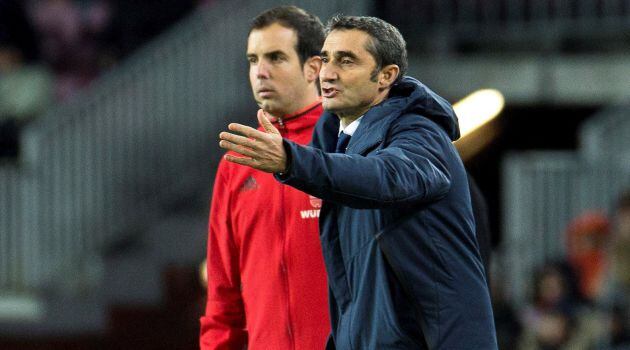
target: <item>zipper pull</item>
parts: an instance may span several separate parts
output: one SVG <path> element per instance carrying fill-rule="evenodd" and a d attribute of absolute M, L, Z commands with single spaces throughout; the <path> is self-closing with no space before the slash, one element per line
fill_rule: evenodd
<path fill-rule="evenodd" d="M 286 127 L 284 123 L 282 118 L 277 118 L 277 121 L 279 126 L 278 130 L 279 128 L 281 132 L 284 131 L 286 131 Z"/>

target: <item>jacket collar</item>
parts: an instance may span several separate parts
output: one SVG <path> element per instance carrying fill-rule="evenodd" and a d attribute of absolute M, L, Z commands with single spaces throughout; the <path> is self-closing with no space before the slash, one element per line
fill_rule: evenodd
<path fill-rule="evenodd" d="M 277 117 L 271 116 L 270 121 L 274 124 L 281 124 L 300 117 L 300 116 L 307 115 L 319 108 L 321 110 L 321 104 L 322 102 L 320 97 L 316 101 L 293 113 L 285 115 L 281 117 Z"/>
<path fill-rule="evenodd" d="M 450 104 L 446 100 L 412 77 L 403 77 L 400 82 L 396 83 L 390 91 L 387 99 L 370 109 L 364 116 L 354 136 L 351 140 L 346 151 L 350 153 L 363 153 L 385 139 L 389 126 L 393 120 L 405 113 L 411 113 L 421 115 L 439 125 L 453 141 L 460 137 L 457 118 Z M 338 117 L 331 115 L 336 121 L 335 133 L 339 126 Z"/>
<path fill-rule="evenodd" d="M 361 154 L 384 140 L 390 123 L 395 118 L 403 112 L 404 101 L 400 98 L 396 97 L 392 97 L 373 107 L 366 112 L 353 136 L 348 144 L 347 153 L 354 153 Z M 327 134 L 329 138 L 333 138 L 332 142 L 326 142 L 334 146 L 339 128 L 339 118 L 335 115 L 326 111 L 323 117 L 326 117 L 325 124 L 326 129 L 331 129 Z M 331 146 L 332 150 L 325 150 L 332 152 L 335 148 Z"/>
<path fill-rule="evenodd" d="M 280 118 L 273 117 L 269 118 L 272 123 L 285 137 L 289 137 L 290 134 L 306 132 L 311 133 L 310 129 L 314 127 L 323 112 L 321 101 L 318 100 L 296 112 Z M 265 130 L 262 126 L 258 124 L 258 130 Z M 289 134 L 283 134 L 288 132 Z"/>

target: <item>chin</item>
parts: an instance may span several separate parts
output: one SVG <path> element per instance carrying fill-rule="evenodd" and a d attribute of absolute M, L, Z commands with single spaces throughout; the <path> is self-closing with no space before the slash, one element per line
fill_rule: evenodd
<path fill-rule="evenodd" d="M 264 100 L 259 103 L 260 108 L 264 110 L 265 112 L 269 112 L 274 109 L 275 103 L 271 102 L 273 101 L 266 100 Z"/>
<path fill-rule="evenodd" d="M 286 113 L 282 110 L 279 110 L 275 104 L 265 104 L 261 106 L 261 109 L 268 114 L 272 116 L 279 117 L 283 116 Z"/>
<path fill-rule="evenodd" d="M 324 101 L 322 104 L 323 109 L 329 112 L 335 113 L 343 109 L 342 107 L 334 103 L 328 103 Z"/>

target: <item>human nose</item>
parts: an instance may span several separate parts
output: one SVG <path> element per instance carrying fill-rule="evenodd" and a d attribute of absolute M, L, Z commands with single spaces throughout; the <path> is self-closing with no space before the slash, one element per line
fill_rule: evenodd
<path fill-rule="evenodd" d="M 328 64 L 323 64 L 320 70 L 320 81 L 324 82 L 328 82 L 333 81 L 338 79 L 338 75 L 336 71 L 333 66 Z"/>
<path fill-rule="evenodd" d="M 268 79 L 270 76 L 270 71 L 268 66 L 264 61 L 260 61 L 256 67 L 256 77 L 259 79 Z"/>

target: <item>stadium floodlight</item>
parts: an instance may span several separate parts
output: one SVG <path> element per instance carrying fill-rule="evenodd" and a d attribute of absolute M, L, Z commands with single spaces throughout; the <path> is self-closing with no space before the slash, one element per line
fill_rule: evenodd
<path fill-rule="evenodd" d="M 492 120 L 501 112 L 504 106 L 505 102 L 503 95 L 497 90 L 493 89 L 484 89 L 476 91 L 454 104 L 453 107 L 459 119 L 461 138 L 465 137 Z"/>

